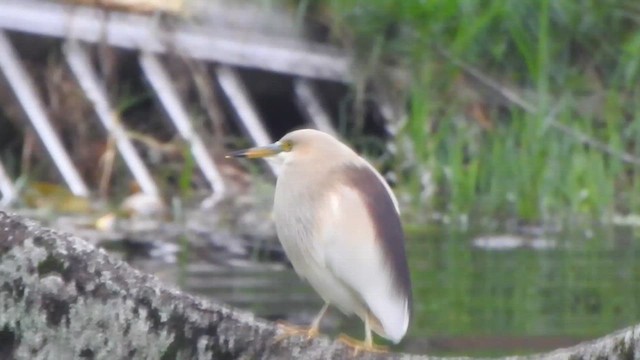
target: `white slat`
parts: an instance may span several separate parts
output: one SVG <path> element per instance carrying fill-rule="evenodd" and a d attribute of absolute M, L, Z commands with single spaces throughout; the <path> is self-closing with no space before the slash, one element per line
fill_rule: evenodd
<path fill-rule="evenodd" d="M 219 66 L 216 70 L 217 79 L 222 89 L 236 112 L 246 131 L 256 145 L 260 146 L 269 144 L 274 141 L 268 133 L 254 104 L 240 77 L 235 70 L 227 66 Z M 276 163 L 269 161 L 265 162 L 276 176 L 279 172 L 279 167 Z"/>
<path fill-rule="evenodd" d="M 158 188 L 147 167 L 141 158 L 128 136 L 116 113 L 111 106 L 105 89 L 94 70 L 85 49 L 78 42 L 70 41 L 64 45 L 64 52 L 68 63 L 78 82 L 88 98 L 92 103 L 100 121 L 108 132 L 116 140 L 116 145 L 126 164 L 144 193 L 155 196 L 159 195 Z"/>
<path fill-rule="evenodd" d="M 307 118 L 317 129 L 336 137 L 338 136 L 337 132 L 332 124 L 328 113 L 322 104 L 318 95 L 310 81 L 306 79 L 296 79 L 294 83 L 294 90 L 299 107 Z"/>
<path fill-rule="evenodd" d="M 48 116 L 31 79 L 22 65 L 15 50 L 9 40 L 4 31 L 0 30 L 0 67 L 31 122 L 68 186 L 73 194 L 79 196 L 89 196 L 89 190 L 79 173 L 59 138 L 50 123 Z"/>
<path fill-rule="evenodd" d="M 17 196 L 17 192 L 13 183 L 11 179 L 5 170 L 3 165 L 0 160 L 0 193 L 2 196 L 0 199 L 0 206 L 6 206 L 10 204 L 15 200 Z"/>
<path fill-rule="evenodd" d="M 172 83 L 168 74 L 158 59 L 157 56 L 149 53 L 143 53 L 139 59 L 143 72 L 153 87 L 156 94 L 168 113 L 170 118 L 183 138 L 188 142 L 192 154 L 196 163 L 200 168 L 218 198 L 224 195 L 226 189 L 223 178 L 210 154 L 202 140 L 194 129 L 189 116 L 177 93 Z"/>

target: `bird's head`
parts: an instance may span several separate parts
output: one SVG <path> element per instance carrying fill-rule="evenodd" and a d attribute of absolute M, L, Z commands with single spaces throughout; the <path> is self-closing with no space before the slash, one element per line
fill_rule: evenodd
<path fill-rule="evenodd" d="M 291 132 L 287 134 L 278 141 L 272 144 L 236 151 L 227 155 L 227 157 L 242 157 L 251 159 L 269 157 L 279 155 L 283 157 L 285 163 L 295 159 L 301 159 L 310 160 L 314 157 L 331 158 L 331 155 L 337 152 L 342 152 L 349 149 L 331 136 L 321 131 L 309 129 L 303 129 Z"/>

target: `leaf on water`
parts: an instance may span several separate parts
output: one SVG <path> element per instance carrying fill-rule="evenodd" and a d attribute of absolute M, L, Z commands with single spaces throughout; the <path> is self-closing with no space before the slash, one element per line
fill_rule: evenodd
<path fill-rule="evenodd" d="M 40 209 L 48 209 L 56 212 L 67 213 L 86 213 L 91 211 L 91 202 L 86 198 L 77 196 L 70 192 L 66 187 L 56 184 L 45 182 L 33 182 L 24 190 L 24 202 L 30 207 Z"/>

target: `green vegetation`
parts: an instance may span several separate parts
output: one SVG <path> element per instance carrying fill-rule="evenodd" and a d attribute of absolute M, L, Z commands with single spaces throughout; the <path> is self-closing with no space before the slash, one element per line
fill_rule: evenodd
<path fill-rule="evenodd" d="M 637 213 L 640 209 L 640 101 L 640 4 L 630 0 L 552 2 L 548 0 L 496 1 L 450 0 L 411 1 L 380 0 L 368 1 L 333 0 L 324 2 L 301 2 L 311 14 L 328 13 L 334 39 L 354 49 L 361 62 L 364 76 L 377 75 L 382 64 L 397 65 L 407 70 L 412 83 L 408 96 L 409 110 L 408 117 L 397 140 L 398 144 L 410 141 L 416 161 L 432 172 L 438 190 L 429 206 L 456 214 L 481 213 L 536 222 L 562 217 L 605 218 L 614 213 Z M 400 182 L 412 194 L 422 191 L 419 172 L 407 172 Z M 418 209 L 426 203 L 416 200 Z"/>

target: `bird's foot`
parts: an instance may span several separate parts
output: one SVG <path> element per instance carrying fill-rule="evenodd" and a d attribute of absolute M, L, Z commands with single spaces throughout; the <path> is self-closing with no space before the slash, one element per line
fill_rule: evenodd
<path fill-rule="evenodd" d="M 319 331 L 317 327 L 303 327 L 297 326 L 284 322 L 278 322 L 278 327 L 284 332 L 275 338 L 275 342 L 279 342 L 289 337 L 294 336 L 300 336 L 304 337 L 309 340 L 318 336 L 319 335 Z"/>
<path fill-rule="evenodd" d="M 341 334 L 338 338 L 338 340 L 353 349 L 353 356 L 357 356 L 360 351 L 372 352 L 383 353 L 388 351 L 388 347 L 374 344 L 372 341 L 363 341 L 357 340 L 345 334 Z"/>

